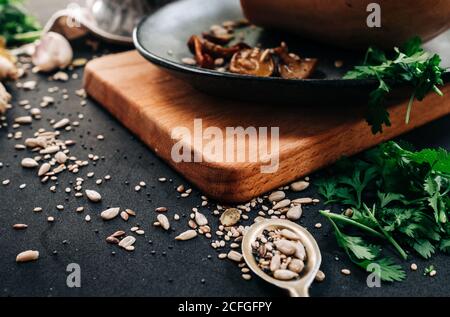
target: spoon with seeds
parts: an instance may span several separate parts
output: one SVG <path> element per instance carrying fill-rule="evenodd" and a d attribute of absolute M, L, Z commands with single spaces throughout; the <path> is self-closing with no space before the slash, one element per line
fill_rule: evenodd
<path fill-rule="evenodd" d="M 309 297 L 309 288 L 319 271 L 322 260 L 320 250 L 314 237 L 304 228 L 288 220 L 275 219 L 273 220 L 264 220 L 252 225 L 243 237 L 242 246 L 243 256 L 249 268 L 257 275 L 266 281 L 281 288 L 288 290 L 292 297 Z M 264 272 L 259 266 L 252 251 L 252 243 L 266 230 L 272 230 L 275 229 L 288 229 L 297 235 L 305 248 L 307 258 L 304 269 L 298 279 L 287 281 L 278 280 Z"/>

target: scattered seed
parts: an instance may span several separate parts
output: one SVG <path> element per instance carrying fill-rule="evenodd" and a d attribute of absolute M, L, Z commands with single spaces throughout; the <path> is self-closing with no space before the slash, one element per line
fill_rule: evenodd
<path fill-rule="evenodd" d="M 109 220 L 113 219 L 119 214 L 120 210 L 120 208 L 116 207 L 118 208 L 110 208 L 106 210 L 101 213 L 101 218 L 105 220 Z"/>
<path fill-rule="evenodd" d="M 301 205 L 298 205 L 291 207 L 286 214 L 287 218 L 290 220 L 295 221 L 300 219 L 302 215 L 302 209 Z"/>
<path fill-rule="evenodd" d="M 410 267 L 412 271 L 417 271 L 418 268 L 417 264 L 413 263 L 412 263 Z"/>
<path fill-rule="evenodd" d="M 96 203 L 101 201 L 102 200 L 102 196 L 97 192 L 93 190 L 86 190 L 85 192 L 88 199 L 92 202 Z"/>
<path fill-rule="evenodd" d="M 319 270 L 316 275 L 315 278 L 315 279 L 317 282 L 321 282 L 325 280 L 325 276 L 326 277 L 324 272 L 320 270 Z"/>
<path fill-rule="evenodd" d="M 241 217 L 241 215 L 240 211 L 236 208 L 228 208 L 230 209 L 226 209 L 221 216 L 220 219 L 221 224 L 226 227 L 229 227 L 233 226 L 238 223 Z"/>
<path fill-rule="evenodd" d="M 297 181 L 299 182 L 295 182 L 290 185 L 290 189 L 295 192 L 298 192 L 306 190 L 309 187 L 310 183 L 305 181 Z"/>
<path fill-rule="evenodd" d="M 249 281 L 247 280 L 251 280 L 252 276 L 249 274 L 243 274 L 241 275 L 243 279 Z"/>
<path fill-rule="evenodd" d="M 177 240 L 184 241 L 192 239 L 196 237 L 197 237 L 197 232 L 194 230 L 188 230 L 178 235 L 175 239 Z"/>
<path fill-rule="evenodd" d="M 34 168 L 40 165 L 34 159 L 30 158 L 24 158 L 21 162 L 21 166 L 25 168 Z"/>
<path fill-rule="evenodd" d="M 159 207 L 154 210 L 159 213 L 167 212 L 168 210 L 168 208 L 164 207 Z"/>
<path fill-rule="evenodd" d="M 276 191 L 272 193 L 271 193 L 268 198 L 270 202 L 278 202 L 282 200 L 286 197 L 285 193 L 282 191 Z"/>
<path fill-rule="evenodd" d="M 14 224 L 13 227 L 13 229 L 18 230 L 22 230 L 27 228 L 29 226 L 25 224 Z"/>
<path fill-rule="evenodd" d="M 242 254 L 236 251 L 232 250 L 227 254 L 227 258 L 233 261 L 237 262 L 241 262 L 243 258 Z"/>
<path fill-rule="evenodd" d="M 351 274 L 351 271 L 348 269 L 342 269 L 341 272 L 342 274 L 347 276 Z"/>
<path fill-rule="evenodd" d="M 122 211 L 120 214 L 120 216 L 124 221 L 128 221 L 129 217 L 129 215 L 126 211 Z"/>
<path fill-rule="evenodd" d="M 136 240 L 137 239 L 132 236 L 127 236 L 119 242 L 119 246 L 125 249 L 131 246 L 135 243 Z"/>
<path fill-rule="evenodd" d="M 16 262 L 19 263 L 23 263 L 37 260 L 39 257 L 39 252 L 37 251 L 32 250 L 28 250 L 20 253 L 16 256 Z"/>
<path fill-rule="evenodd" d="M 167 217 L 163 214 L 158 214 L 157 219 L 161 226 L 164 230 L 169 230 L 170 228 L 170 223 Z"/>

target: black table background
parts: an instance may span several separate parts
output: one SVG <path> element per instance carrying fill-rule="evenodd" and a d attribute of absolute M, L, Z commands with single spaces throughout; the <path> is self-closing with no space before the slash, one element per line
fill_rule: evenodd
<path fill-rule="evenodd" d="M 104 198 L 102 204 L 96 205 L 89 204 L 83 199 L 70 198 L 67 202 L 64 189 L 75 176 L 64 173 L 60 175 L 58 193 L 49 193 L 48 185 L 42 185 L 34 172 L 20 168 L 20 159 L 30 154 L 12 149 L 16 142 L 5 137 L 14 129 L 0 129 L 0 161 L 5 165 L 0 170 L 0 179 L 12 179 L 10 186 L 0 186 L 0 296 L 286 296 L 285 292 L 277 289 L 256 278 L 248 282 L 243 280 L 235 264 L 217 259 L 217 253 L 209 246 L 210 240 L 201 237 L 181 244 L 174 241 L 175 232 L 167 233 L 151 226 L 154 216 L 154 207 L 169 206 L 171 215 L 176 212 L 187 217 L 191 208 L 201 203 L 200 194 L 197 190 L 189 199 L 176 199 L 175 186 L 189 183 L 174 172 L 96 103 L 91 101 L 83 109 L 73 91 L 81 87 L 82 70 L 77 70 L 81 79 L 55 85 L 69 90 L 70 99 L 62 103 L 62 92 L 55 94 L 58 103 L 43 110 L 43 120 L 33 122 L 32 127 L 21 128 L 27 137 L 40 127 L 49 127 L 48 119 L 67 117 L 76 121 L 78 112 L 86 115 L 80 126 L 62 134 L 63 139 L 75 139 L 78 143 L 71 153 L 83 159 L 90 153 L 106 157 L 93 166 L 81 170 L 80 176 L 85 176 L 88 171 L 95 171 L 95 177 L 86 181 L 84 188 L 97 188 Z M 338 248 L 329 226 L 316 212 L 324 206 L 305 208 L 302 224 L 311 229 L 322 250 L 323 262 L 322 268 L 327 277 L 324 283 L 312 285 L 311 294 L 315 296 L 437 296 L 450 295 L 450 273 L 447 266 L 448 256 L 438 255 L 428 262 L 415 258 L 403 264 L 409 275 L 404 283 L 383 284 L 381 288 L 371 289 L 366 286 L 364 273 L 355 268 Z M 448 131 L 450 117 L 446 117 L 402 137 L 419 147 L 434 146 L 450 147 Z M 119 229 L 128 228 L 138 223 L 146 230 L 145 237 L 137 237 L 136 252 L 128 253 L 106 244 L 103 238 Z M 102 222 L 97 214 L 108 206 L 136 209 L 138 216 L 125 225 L 121 220 Z M 23 92 L 8 86 L 16 100 L 29 99 L 33 106 L 38 106 L 41 99 L 55 83 L 49 83 L 42 75 L 37 91 Z M 45 0 L 31 0 L 29 6 L 43 21 L 55 10 L 64 6 L 67 1 Z M 69 289 L 66 285 L 66 267 L 70 262 L 81 265 L 82 288 Z M 14 260 L 17 253 L 27 249 L 35 249 L 41 252 L 40 261 L 18 266 Z M 423 268 L 433 263 L 439 272 L 435 278 L 422 276 Z M 12 119 L 27 112 L 17 105 L 8 115 L 10 124 Z M 90 50 L 82 45 L 77 45 L 76 56 L 91 56 Z M 10 229 L 14 223 L 28 223 L 29 229 L 18 232 Z M 100 186 L 94 184 L 95 179 L 111 174 L 112 180 Z M 139 193 L 134 192 L 134 186 L 143 179 L 148 186 Z M 171 222 L 178 231 L 185 227 L 186 219 Z M 409 272 L 408 265 L 414 261 L 420 266 L 418 272 Z M 341 268 L 350 268 L 353 274 L 347 277 L 340 275 Z M 77 206 L 86 206 L 86 211 L 81 215 L 74 212 Z M 161 184 L 156 180 L 160 177 L 167 177 L 174 181 Z M 41 214 L 32 213 L 34 206 L 41 206 L 45 211 Z M 104 134 L 106 138 L 102 143 L 96 140 L 96 134 Z M 55 223 L 49 224 L 46 219 L 50 214 L 56 217 Z M 312 228 L 317 221 L 325 224 L 321 230 Z M 84 221 L 86 213 L 93 217 L 91 224 Z M 55 210 L 59 203 L 66 207 L 62 212 Z M 23 183 L 28 185 L 23 191 L 18 188 Z M 290 198 L 304 195 L 289 193 Z M 312 188 L 308 195 L 316 196 Z M 108 48 L 113 51 L 122 48 Z M 57 256 L 51 253 L 57 249 Z M 116 256 L 110 255 L 114 249 Z"/>

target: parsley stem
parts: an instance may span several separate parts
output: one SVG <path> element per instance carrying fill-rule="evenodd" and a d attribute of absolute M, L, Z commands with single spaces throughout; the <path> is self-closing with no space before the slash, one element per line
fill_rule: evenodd
<path fill-rule="evenodd" d="M 375 213 L 375 205 L 372 212 L 370 210 L 367 206 L 364 206 L 370 218 L 378 227 L 382 233 L 385 238 L 386 239 L 390 242 L 399 253 L 402 257 L 405 261 L 406 260 L 408 256 L 401 246 L 397 243 L 393 237 L 385 230 L 383 228 L 375 217 L 374 215 Z"/>
<path fill-rule="evenodd" d="M 443 96 L 444 96 L 443 92 L 435 85 L 434 84 L 432 88 L 435 93 L 442 97 Z"/>
<path fill-rule="evenodd" d="M 413 103 L 415 99 L 415 93 L 413 93 L 410 98 L 408 105 L 407 110 L 405 121 L 406 124 L 409 124 L 410 120 L 411 112 Z"/>
<path fill-rule="evenodd" d="M 358 228 L 369 233 L 378 238 L 385 239 L 386 237 L 375 230 L 367 226 L 357 222 L 345 216 L 332 213 L 328 211 L 320 211 L 320 214 L 332 220 L 336 220 L 336 221 L 350 225 Z"/>

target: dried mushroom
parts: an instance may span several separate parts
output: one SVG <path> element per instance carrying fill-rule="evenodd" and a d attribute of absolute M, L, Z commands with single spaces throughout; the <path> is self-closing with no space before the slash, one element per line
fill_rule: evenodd
<path fill-rule="evenodd" d="M 289 79 L 306 79 L 310 77 L 313 73 L 317 65 L 318 59 L 302 59 L 297 55 L 289 52 L 287 47 L 285 43 L 282 43 L 280 48 L 275 49 L 275 52 L 279 55 L 280 61 L 278 68 L 279 73 L 282 78 Z"/>
<path fill-rule="evenodd" d="M 214 43 L 222 45 L 228 44 L 230 42 L 234 39 L 234 36 L 230 31 L 223 27 L 218 25 L 214 25 L 210 27 L 210 32 L 204 32 L 203 35 L 204 38 Z"/>
<path fill-rule="evenodd" d="M 201 36 L 194 35 L 189 39 L 188 44 L 190 50 L 196 59 L 186 57 L 181 60 L 184 64 L 225 72 L 261 77 L 269 77 L 273 76 L 288 79 L 305 79 L 310 77 L 315 70 L 318 60 L 316 59 L 302 59 L 297 54 L 290 53 L 285 43 L 282 43 L 281 46 L 273 49 L 263 49 L 256 47 L 252 47 L 243 42 L 244 31 L 238 34 L 234 32 L 240 27 L 249 26 L 248 21 L 226 21 L 220 25 L 213 25 L 208 32 L 204 32 Z M 231 41 L 236 39 L 238 39 L 242 42 L 232 45 Z"/>
<path fill-rule="evenodd" d="M 245 49 L 240 51 L 234 55 L 231 61 L 230 68 L 231 72 L 240 74 L 257 76 L 260 77 L 268 77 L 272 76 L 275 70 L 275 64 L 273 60 L 271 51 L 267 49 L 267 50 L 262 51 L 258 48 L 251 49 Z"/>

